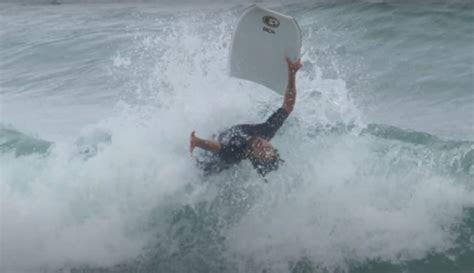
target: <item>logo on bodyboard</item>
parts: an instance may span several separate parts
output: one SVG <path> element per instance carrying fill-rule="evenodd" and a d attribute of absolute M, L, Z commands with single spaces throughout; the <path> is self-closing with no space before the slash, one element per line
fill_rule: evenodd
<path fill-rule="evenodd" d="M 269 27 L 275 28 L 279 27 L 280 23 L 278 19 L 272 16 L 266 15 L 268 16 L 264 16 L 262 19 L 265 25 L 267 25 Z"/>

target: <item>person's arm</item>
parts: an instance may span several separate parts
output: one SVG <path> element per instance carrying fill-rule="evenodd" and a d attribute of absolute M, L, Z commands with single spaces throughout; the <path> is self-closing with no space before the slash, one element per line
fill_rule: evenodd
<path fill-rule="evenodd" d="M 212 140 L 207 140 L 199 138 L 195 136 L 195 132 L 194 130 L 191 134 L 190 143 L 190 151 L 191 155 L 192 155 L 194 148 L 197 147 L 201 148 L 205 150 L 210 151 L 214 153 L 218 153 L 220 151 L 221 147 L 220 143 L 217 142 Z"/>
<path fill-rule="evenodd" d="M 288 114 L 292 112 L 295 104 L 296 96 L 296 90 L 295 77 L 298 70 L 302 67 L 301 60 L 299 59 L 294 62 L 294 63 L 288 58 L 286 59 L 288 66 L 288 82 L 286 91 L 284 97 L 284 101 L 282 107 Z"/>
<path fill-rule="evenodd" d="M 273 113 L 265 122 L 260 124 L 252 125 L 252 132 L 257 135 L 261 136 L 268 140 L 272 138 L 276 133 L 293 110 L 295 103 L 296 95 L 295 76 L 297 72 L 302 66 L 300 59 L 296 60 L 293 64 L 288 57 L 286 60 L 288 65 L 288 83 L 284 98 L 283 106 Z"/>

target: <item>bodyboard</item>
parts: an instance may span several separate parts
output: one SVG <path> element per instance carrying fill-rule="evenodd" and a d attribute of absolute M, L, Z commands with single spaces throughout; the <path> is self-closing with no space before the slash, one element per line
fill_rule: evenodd
<path fill-rule="evenodd" d="M 287 64 L 285 58 L 288 57 L 293 61 L 299 58 L 302 44 L 302 38 L 300 29 L 295 19 L 268 9 L 263 8 L 257 5 L 252 5 L 244 11 L 239 20 L 233 36 L 230 57 L 230 76 L 256 82 L 271 89 L 280 94 L 284 94 L 286 87 L 288 76 Z"/>

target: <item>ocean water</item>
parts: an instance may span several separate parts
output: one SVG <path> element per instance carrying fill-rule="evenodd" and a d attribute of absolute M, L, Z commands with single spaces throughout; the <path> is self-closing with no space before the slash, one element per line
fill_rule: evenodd
<path fill-rule="evenodd" d="M 228 78 L 227 60 L 232 32 L 239 14 L 252 2 L 184 1 L 123 2 L 57 1 L 0 2 L 0 272 L 136 272 L 383 273 L 473 273 L 474 269 L 474 4 L 470 1 L 425 2 L 421 1 L 258 1 L 262 5 L 296 17 L 304 34 L 302 54 L 304 65 L 297 77 L 298 97 L 295 110 L 273 141 L 287 163 L 268 177 L 269 183 L 263 183 L 248 162 L 212 177 L 203 177 L 188 154 L 189 133 L 195 129 L 200 136 L 209 136 L 233 124 L 263 121 L 283 100 L 275 93 L 254 83 Z"/>

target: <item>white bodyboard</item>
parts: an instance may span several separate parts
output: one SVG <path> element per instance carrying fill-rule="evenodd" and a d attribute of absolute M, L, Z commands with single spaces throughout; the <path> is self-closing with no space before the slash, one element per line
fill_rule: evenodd
<path fill-rule="evenodd" d="M 286 88 L 288 76 L 287 64 L 285 58 L 288 57 L 293 61 L 300 57 L 302 41 L 300 28 L 294 18 L 254 5 L 245 10 L 239 20 L 233 36 L 230 58 L 230 75 L 234 77 L 249 80 L 265 86 L 280 94 L 284 94 Z"/>

